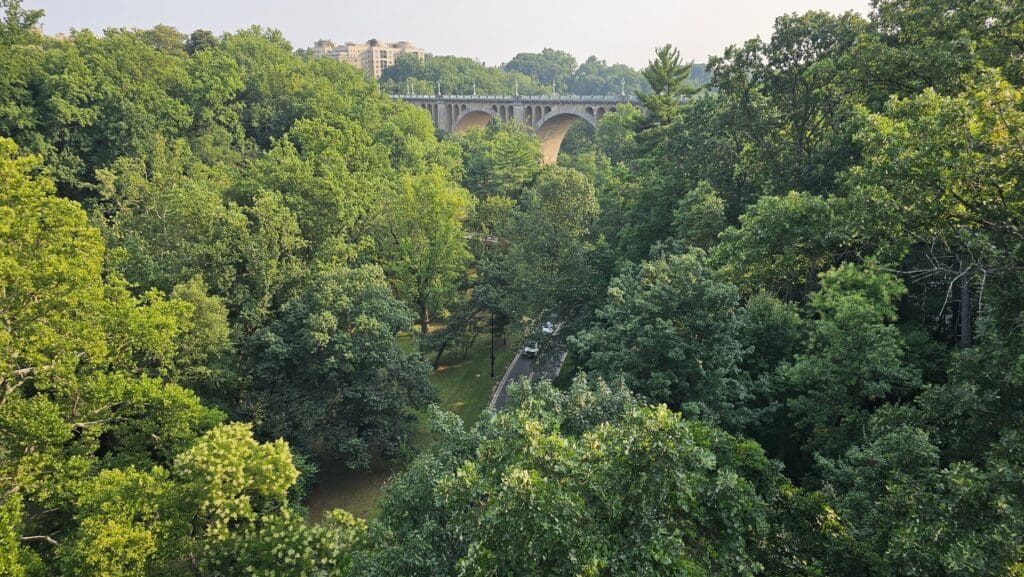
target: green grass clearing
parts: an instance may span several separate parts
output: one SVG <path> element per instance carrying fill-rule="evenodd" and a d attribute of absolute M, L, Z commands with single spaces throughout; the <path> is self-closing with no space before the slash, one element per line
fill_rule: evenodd
<path fill-rule="evenodd" d="M 460 351 L 446 351 L 437 370 L 432 373 L 431 378 L 439 397 L 439 404 L 441 408 L 459 415 L 469 425 L 474 424 L 479 418 L 489 401 L 497 381 L 501 378 L 513 356 L 512 352 L 502 344 L 500 339 L 495 339 L 495 376 L 491 378 L 490 367 L 490 340 L 488 335 L 481 335 L 469 350 L 464 360 Z"/>

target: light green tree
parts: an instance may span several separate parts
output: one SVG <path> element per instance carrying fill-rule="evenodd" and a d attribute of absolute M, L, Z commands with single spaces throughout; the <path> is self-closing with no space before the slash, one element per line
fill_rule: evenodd
<path fill-rule="evenodd" d="M 377 544 L 362 556 L 353 574 L 359 576 L 398 574 L 413 576 L 460 573 L 468 575 L 677 575 L 689 573 L 713 575 L 810 574 L 822 568 L 813 551 L 841 528 L 826 521 L 829 513 L 817 497 L 806 495 L 789 485 L 755 443 L 732 437 L 707 424 L 688 421 L 663 406 L 640 406 L 621 385 L 579 378 L 568 391 L 558 391 L 546 383 L 515 388 L 510 409 L 484 420 L 468 433 L 454 415 L 435 415 L 432 426 L 439 439 L 433 450 L 418 459 L 389 485 L 378 517 L 370 524 L 369 537 Z"/>
<path fill-rule="evenodd" d="M 0 504 L 20 543 L 15 557 L 31 565 L 51 558 L 55 548 L 63 556 L 61 541 L 53 535 L 85 531 L 98 541 L 94 561 L 104 564 L 102 547 L 115 548 L 119 565 L 136 567 L 153 552 L 152 540 L 132 524 L 113 526 L 117 520 L 78 525 L 74 522 L 78 504 L 90 487 L 82 481 L 105 470 L 132 467 L 144 470 L 167 465 L 199 435 L 216 425 L 224 415 L 203 407 L 192 392 L 149 375 L 167 375 L 173 368 L 181 320 L 192 308 L 182 301 L 165 301 L 156 291 L 136 300 L 115 277 L 105 278 L 103 267 L 104 249 L 98 229 L 88 226 L 85 213 L 75 202 L 55 197 L 53 181 L 39 174 L 39 157 L 19 156 L 12 141 L 0 138 L 0 280 L 4 289 L 0 294 L 0 357 Z M 27 510 L 47 513 L 24 516 Z"/>
<path fill-rule="evenodd" d="M 381 258 L 397 296 L 418 311 L 422 334 L 428 334 L 433 315 L 444 309 L 459 298 L 458 291 L 466 274 L 470 255 L 464 233 L 463 224 L 473 207 L 473 199 L 468 192 L 447 179 L 444 173 L 436 169 L 429 174 L 403 177 L 400 191 L 383 207 L 388 216 L 379 234 Z"/>

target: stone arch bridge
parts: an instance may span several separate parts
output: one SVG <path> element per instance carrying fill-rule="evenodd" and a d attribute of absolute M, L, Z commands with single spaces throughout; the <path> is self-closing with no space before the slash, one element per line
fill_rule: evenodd
<path fill-rule="evenodd" d="M 638 100 L 622 96 L 467 96 L 454 95 L 442 96 L 416 95 L 412 96 L 395 96 L 429 112 L 437 129 L 453 134 L 457 134 L 472 128 L 486 126 L 492 119 L 504 122 L 516 122 L 533 130 L 541 140 L 544 164 L 552 164 L 556 161 L 562 141 L 573 123 L 581 119 L 596 127 L 598 122 L 606 113 L 615 111 L 617 106 L 627 103 L 640 106 Z"/>

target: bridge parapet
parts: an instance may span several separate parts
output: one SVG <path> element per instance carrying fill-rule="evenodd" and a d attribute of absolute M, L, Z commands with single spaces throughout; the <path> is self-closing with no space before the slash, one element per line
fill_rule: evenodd
<path fill-rule="evenodd" d="M 601 118 L 623 104 L 641 105 L 638 99 L 622 96 L 538 95 L 533 96 L 511 95 L 484 96 L 474 95 L 397 95 L 392 98 L 404 100 L 429 112 L 436 128 L 445 132 L 457 134 L 474 127 L 486 126 L 492 119 L 504 122 L 516 122 L 529 128 L 537 134 L 542 144 L 543 161 L 552 165 L 556 160 L 561 143 L 572 124 L 577 120 L 581 119 L 596 127 Z"/>
<path fill-rule="evenodd" d="M 546 102 L 569 103 L 589 102 L 612 103 L 620 104 L 629 103 L 640 106 L 640 101 L 634 97 L 607 95 L 595 95 L 591 96 L 583 95 L 514 95 L 392 95 L 392 99 L 398 99 L 412 102 L 465 101 L 506 102 Z"/>

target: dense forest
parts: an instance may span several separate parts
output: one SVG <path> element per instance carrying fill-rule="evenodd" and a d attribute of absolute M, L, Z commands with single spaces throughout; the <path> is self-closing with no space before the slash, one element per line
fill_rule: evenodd
<path fill-rule="evenodd" d="M 778 17 L 772 36 L 731 47 L 708 62 L 706 87 L 671 46 L 658 47 L 635 90 L 641 103 L 606 114 L 593 134 L 576 135 L 555 166 L 541 166 L 540 141 L 523 127 L 497 123 L 456 136 L 437 135 L 426 112 L 391 98 L 353 67 L 305 57 L 273 30 L 257 27 L 219 36 L 173 29 L 78 31 L 61 40 L 38 32 L 42 12 L 0 1 L 0 576 L 653 576 L 1024 576 L 1024 24 L 1024 4 L 1007 0 L 874 0 L 870 16 L 813 12 Z M 556 315 L 569 357 L 558 379 L 515 383 L 506 410 L 486 413 L 472 426 L 440 408 L 428 375 L 442 354 L 490 332 L 520 344 Z M 517 57 L 492 74 L 494 86 L 455 60 L 401 61 L 384 83 L 448 81 L 453 89 L 520 90 L 581 90 L 580 78 L 603 77 L 598 93 L 618 92 L 623 82 L 599 60 L 551 68 L 559 52 Z M 374 514 L 364 520 L 339 509 L 311 524 L 301 503 L 329 459 L 359 470 L 381 459 L 397 468 Z M 431 442 L 411 442 L 424 422 Z"/>

